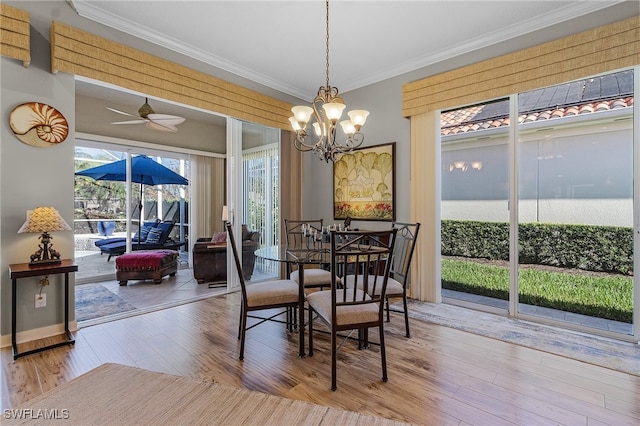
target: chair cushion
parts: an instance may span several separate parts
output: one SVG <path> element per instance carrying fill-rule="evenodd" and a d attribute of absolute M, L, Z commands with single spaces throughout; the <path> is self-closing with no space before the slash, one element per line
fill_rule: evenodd
<path fill-rule="evenodd" d="M 145 243 L 152 244 L 161 244 L 162 230 L 161 230 L 157 228 L 152 228 L 154 229 L 149 230 Z"/>
<path fill-rule="evenodd" d="M 215 232 L 211 240 L 211 242 L 217 244 L 226 243 L 227 236 L 226 232 Z"/>
<path fill-rule="evenodd" d="M 387 284 L 386 295 L 387 297 L 400 296 L 404 295 L 404 290 L 402 284 L 393 278 L 389 277 Z M 354 288 L 355 275 L 348 275 L 345 280 L 347 288 Z M 382 277 L 379 277 L 376 288 L 375 295 L 379 296 L 382 290 Z M 358 288 L 362 290 L 364 286 L 363 283 L 364 279 L 363 276 L 358 276 Z M 368 276 L 369 288 L 372 290 L 375 276 Z"/>
<path fill-rule="evenodd" d="M 337 306 L 336 313 L 336 325 L 341 326 L 352 324 L 357 324 L 368 323 L 378 321 L 380 312 L 378 303 L 367 303 L 365 304 Z M 331 325 L 332 321 L 331 309 L 332 305 L 331 290 L 313 292 L 307 296 L 307 302 L 316 312 L 320 316 Z M 353 289 L 346 290 L 347 300 L 353 300 Z M 363 300 L 363 293 L 361 290 L 356 290 L 356 300 Z M 342 290 L 338 290 L 337 299 L 341 301 L 342 295 Z M 371 300 L 368 296 L 364 296 L 367 300 Z"/>
<path fill-rule="evenodd" d="M 164 244 L 172 230 L 175 225 L 175 221 L 163 221 L 158 224 L 156 228 L 162 232 L 160 238 L 160 240 L 156 243 L 160 244 Z"/>
<path fill-rule="evenodd" d="M 274 280 L 250 285 L 246 286 L 247 300 L 248 307 L 255 307 L 275 305 L 291 303 L 298 303 L 298 296 L 299 289 L 297 284 L 290 280 Z"/>
<path fill-rule="evenodd" d="M 143 224 L 140 228 L 134 235 L 131 241 L 138 242 L 138 235 L 140 238 L 139 242 L 145 242 L 148 236 L 148 234 L 150 230 L 155 228 L 156 227 L 147 224 Z"/>
<path fill-rule="evenodd" d="M 324 286 L 328 287 L 331 286 L 331 272 L 323 269 L 311 268 L 304 268 L 304 279 L 305 287 L 317 287 Z M 299 284 L 299 271 L 297 270 L 291 272 L 290 279 Z M 339 277 L 337 280 L 338 284 L 342 284 L 342 281 Z"/>

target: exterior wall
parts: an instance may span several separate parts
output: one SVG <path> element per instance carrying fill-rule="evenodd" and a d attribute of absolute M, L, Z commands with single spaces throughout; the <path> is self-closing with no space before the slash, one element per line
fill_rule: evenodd
<path fill-rule="evenodd" d="M 633 147 L 632 120 L 624 120 L 632 116 L 632 107 L 625 110 L 592 114 L 592 121 L 584 121 L 585 116 L 579 117 L 582 124 L 577 126 L 573 119 L 558 119 L 546 121 L 533 128 L 522 126 L 521 141 L 518 147 L 520 172 L 518 194 L 520 198 L 519 210 L 520 222 L 563 223 L 618 226 L 633 226 L 633 186 Z M 509 148 L 506 135 L 485 140 L 480 132 L 469 132 L 467 139 L 457 138 L 452 142 L 443 137 L 441 166 L 442 180 L 442 219 L 493 221 L 508 222 L 509 176 L 508 164 Z M 546 126 L 543 138 L 535 129 Z"/>

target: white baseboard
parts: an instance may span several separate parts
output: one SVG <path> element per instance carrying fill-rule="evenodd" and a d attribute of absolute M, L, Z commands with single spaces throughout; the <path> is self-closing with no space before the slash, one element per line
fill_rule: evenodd
<path fill-rule="evenodd" d="M 16 340 L 18 344 L 26 342 L 33 341 L 59 335 L 65 332 L 63 323 L 53 325 L 35 329 L 29 330 L 17 333 Z M 11 334 L 0 336 L 0 347 L 11 347 Z M 69 331 L 74 332 L 78 330 L 77 323 L 75 320 L 69 322 Z"/>

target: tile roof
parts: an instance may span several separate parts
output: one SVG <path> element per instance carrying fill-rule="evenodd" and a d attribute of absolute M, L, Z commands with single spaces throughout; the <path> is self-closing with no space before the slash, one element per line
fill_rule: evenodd
<path fill-rule="evenodd" d="M 628 70 L 599 77 L 577 81 L 523 93 L 518 96 L 519 110 L 519 123 L 525 123 L 560 118 L 615 109 L 632 107 L 634 103 L 633 92 L 633 70 Z M 479 130 L 509 126 L 509 100 L 502 100 L 482 105 L 477 105 L 461 109 L 443 112 L 441 116 L 441 132 L 443 136 L 459 134 Z"/>

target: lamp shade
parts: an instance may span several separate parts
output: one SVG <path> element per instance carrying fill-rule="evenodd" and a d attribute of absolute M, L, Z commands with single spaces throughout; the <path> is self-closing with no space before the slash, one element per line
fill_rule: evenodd
<path fill-rule="evenodd" d="M 344 120 L 340 122 L 340 123 L 345 134 L 349 135 L 353 135 L 356 131 L 356 130 L 351 120 Z"/>
<path fill-rule="evenodd" d="M 306 106 L 295 106 L 290 109 L 294 115 L 296 121 L 304 128 L 309 121 L 313 112 L 313 108 Z"/>
<path fill-rule="evenodd" d="M 341 117 L 342 113 L 346 106 L 344 103 L 334 102 L 329 102 L 331 103 L 326 103 L 322 105 L 322 106 L 328 119 L 333 123 L 334 123 Z"/>
<path fill-rule="evenodd" d="M 350 118 L 352 123 L 357 130 L 358 130 L 364 125 L 369 114 L 369 112 L 365 110 L 352 110 L 347 113 L 347 114 Z"/>
<path fill-rule="evenodd" d="M 228 220 L 228 209 L 226 205 L 223 205 L 222 210 L 222 220 L 223 222 L 227 222 Z"/>
<path fill-rule="evenodd" d="M 52 207 L 37 207 L 29 214 L 26 221 L 18 231 L 18 233 L 38 233 L 54 231 L 58 231 L 71 230 L 71 228 L 60 215 L 56 209 Z"/>

